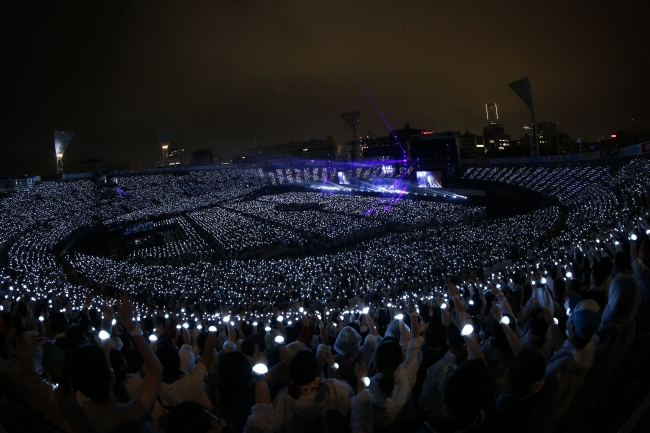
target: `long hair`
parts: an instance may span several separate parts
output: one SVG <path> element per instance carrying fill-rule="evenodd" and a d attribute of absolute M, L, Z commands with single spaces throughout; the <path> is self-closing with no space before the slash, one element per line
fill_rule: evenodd
<path fill-rule="evenodd" d="M 378 380 L 378 385 L 381 391 L 385 393 L 389 397 L 392 393 L 394 388 L 395 374 L 396 369 L 398 368 L 402 361 L 402 350 L 400 344 L 394 341 L 387 341 L 378 346 L 375 357 L 375 361 L 381 374 Z"/>
<path fill-rule="evenodd" d="M 158 346 L 156 354 L 163 367 L 163 381 L 170 384 L 180 378 L 181 374 L 180 368 L 181 364 L 180 357 L 176 348 L 169 343 Z"/>
<path fill-rule="evenodd" d="M 79 348 L 73 355 L 71 365 L 71 370 L 74 383 L 81 393 L 88 397 L 92 400 L 98 402 L 103 402 L 108 398 L 112 380 L 112 376 L 108 361 L 103 350 L 99 346 L 93 345 L 87 345 Z"/>
<path fill-rule="evenodd" d="M 319 371 L 317 358 L 313 353 L 307 350 L 303 350 L 296 353 L 292 358 L 289 365 L 289 373 L 291 381 L 288 390 L 289 395 L 295 399 L 300 398 L 300 387 L 309 384 L 319 377 Z"/>

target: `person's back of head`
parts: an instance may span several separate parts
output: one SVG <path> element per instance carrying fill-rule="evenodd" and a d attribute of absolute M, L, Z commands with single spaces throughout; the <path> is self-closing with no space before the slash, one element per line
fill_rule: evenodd
<path fill-rule="evenodd" d="M 334 348 L 338 354 L 340 354 L 346 357 L 352 356 L 358 353 L 359 345 L 361 341 L 361 337 L 357 331 L 350 327 L 346 325 L 339 333 L 334 344 Z"/>
<path fill-rule="evenodd" d="M 286 326 L 285 329 L 286 336 L 285 343 L 288 344 L 297 340 L 299 336 L 299 332 L 298 331 L 295 327 L 291 326 Z"/>
<path fill-rule="evenodd" d="M 358 323 L 354 322 L 353 322 L 348 325 L 348 326 L 355 330 L 358 334 L 361 334 L 361 329 Z"/>
<path fill-rule="evenodd" d="M 81 326 L 72 326 L 66 333 L 66 341 L 68 346 L 72 349 L 77 349 L 83 345 L 88 344 L 89 341 Z M 63 338 L 58 338 L 57 341 L 61 339 Z"/>
<path fill-rule="evenodd" d="M 467 352 L 465 348 L 465 343 L 464 339 L 461 334 L 459 329 L 452 323 L 447 328 L 446 335 L 447 341 L 449 345 L 449 349 L 456 357 L 457 364 L 464 362 L 467 358 Z"/>
<path fill-rule="evenodd" d="M 179 378 L 181 374 L 180 368 L 181 364 L 180 355 L 179 357 L 178 349 L 171 344 L 167 343 L 168 344 L 163 344 L 157 348 L 156 354 L 163 367 L 163 381 L 168 383 L 173 382 Z"/>
<path fill-rule="evenodd" d="M 540 353 L 535 351 L 525 350 L 513 357 L 509 363 L 508 376 L 511 391 L 518 396 L 523 396 L 536 393 L 540 390 L 543 384 L 544 376 L 546 367 L 546 363 L 544 357 Z"/>
<path fill-rule="evenodd" d="M 59 312 L 56 312 L 51 314 L 50 322 L 50 326 L 53 332 L 57 334 L 60 334 L 67 331 L 69 328 L 69 324 L 67 319 L 63 313 Z"/>
<path fill-rule="evenodd" d="M 109 362 L 101 348 L 95 345 L 86 345 L 81 347 L 73 353 L 70 368 L 72 377 L 75 387 L 84 395 L 94 401 L 99 402 L 105 401 L 109 397 L 109 393 L 114 381 L 114 377 Z"/>
<path fill-rule="evenodd" d="M 445 346 L 447 342 L 446 337 L 447 332 L 446 328 L 442 323 L 435 321 L 430 321 L 426 329 L 425 334 L 425 339 L 428 346 L 435 348 L 440 348 Z"/>
<path fill-rule="evenodd" d="M 601 322 L 602 315 L 598 304 L 592 299 L 587 299 L 577 303 L 571 315 L 567 321 L 568 339 L 576 348 L 581 349 L 591 342 L 593 336 L 597 331 Z"/>
<path fill-rule="evenodd" d="M 257 345 L 260 353 L 266 353 L 266 345 L 264 337 L 259 334 L 255 333 L 256 334 L 252 334 L 243 341 L 242 346 L 242 350 L 245 355 L 252 357 L 255 351 L 255 345 Z"/>
<path fill-rule="evenodd" d="M 378 385 L 380 390 L 384 392 L 386 396 L 390 396 L 393 392 L 395 379 L 395 372 L 401 363 L 402 361 L 402 350 L 399 343 L 392 341 L 382 342 L 377 348 L 375 355 L 375 361 L 378 369 L 381 375 L 378 379 Z"/>
<path fill-rule="evenodd" d="M 465 362 L 455 370 L 449 378 L 445 386 L 445 399 L 449 415 L 456 419 L 470 422 L 475 420 L 480 411 L 486 409 L 489 405 L 493 395 L 494 389 L 494 382 L 483 359 L 472 359 Z"/>
<path fill-rule="evenodd" d="M 236 393 L 240 393 L 246 390 L 251 385 L 252 369 L 250 363 L 246 356 L 242 353 L 236 351 L 227 353 L 220 362 L 218 368 L 225 387 L 229 392 Z"/>
<path fill-rule="evenodd" d="M 300 391 L 300 387 L 307 385 L 315 381 L 320 376 L 319 371 L 317 358 L 310 350 L 304 350 L 296 353 L 292 358 L 289 364 L 289 374 L 291 382 L 288 390 L 290 395 L 295 399 L 299 398 Z"/>
<path fill-rule="evenodd" d="M 598 289 L 610 276 L 613 268 L 613 264 L 612 259 L 605 255 L 599 262 L 595 262 L 594 265 L 592 276 L 595 285 Z"/>

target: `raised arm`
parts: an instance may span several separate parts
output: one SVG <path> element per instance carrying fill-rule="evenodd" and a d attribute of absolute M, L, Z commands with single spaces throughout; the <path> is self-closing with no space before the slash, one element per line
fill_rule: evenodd
<path fill-rule="evenodd" d="M 464 309 L 460 310 L 457 307 L 452 314 L 452 320 L 461 332 L 466 344 L 469 359 L 481 359 L 485 360 L 485 357 L 479 346 L 475 335 L 473 331 L 473 324 L 469 315 Z M 468 327 L 468 332 L 463 332 L 465 327 L 468 325 L 472 327 L 470 332 Z"/>
<path fill-rule="evenodd" d="M 410 305 L 409 309 L 411 320 L 411 338 L 412 340 L 420 336 L 419 321 L 419 315 L 413 305 Z"/>
<path fill-rule="evenodd" d="M 132 302 L 128 299 L 128 295 L 124 292 L 117 304 L 117 312 L 126 330 L 132 335 L 134 343 L 140 354 L 147 369 L 147 373 L 143 381 L 138 397 L 146 409 L 150 412 L 158 395 L 163 373 L 163 368 L 158 358 L 145 340 L 142 334 L 142 330 L 136 326 L 132 319 L 133 309 Z"/>
<path fill-rule="evenodd" d="M 207 369 L 210 365 L 214 351 L 215 342 L 216 336 L 216 331 L 209 331 L 208 337 L 205 343 L 203 353 L 200 358 L 199 362 L 203 364 Z M 234 341 L 231 339 L 235 338 L 235 334 L 234 330 L 230 324 L 228 324 L 229 330 L 229 341 Z"/>
<path fill-rule="evenodd" d="M 493 306 L 492 310 L 494 317 L 494 319 L 498 321 L 505 334 L 511 349 L 514 355 L 516 355 L 522 351 L 523 346 L 519 338 L 504 319 L 503 313 L 501 309 L 497 306 Z M 509 319 L 506 316 L 505 319 Z"/>
<path fill-rule="evenodd" d="M 374 324 L 374 322 L 370 315 L 370 313 L 366 314 L 365 313 L 365 317 L 369 328 L 369 334 L 375 336 L 379 335 L 378 334 L 378 332 Z"/>
<path fill-rule="evenodd" d="M 553 342 L 554 350 L 558 350 L 564 343 L 567 338 L 563 335 L 549 310 L 543 308 L 540 314 L 544 319 L 549 326 L 552 342 Z"/>
<path fill-rule="evenodd" d="M 437 305 L 439 306 L 441 317 L 441 321 L 444 326 L 447 327 L 452 323 L 451 317 L 449 311 L 449 307 L 448 303 L 445 302 L 439 294 L 438 293 L 437 300 Z"/>
<path fill-rule="evenodd" d="M 243 430 L 244 433 L 273 433 L 274 419 L 274 413 L 272 405 L 271 393 L 269 389 L 267 380 L 264 380 L 264 376 L 258 376 L 255 382 L 255 397 L 256 403 L 251 409 L 251 414 L 248 418 Z M 260 354 L 258 345 L 256 345 L 253 359 L 255 364 L 262 363 L 266 365 L 266 359 L 263 353 Z"/>
<path fill-rule="evenodd" d="M 630 253 L 631 261 L 633 262 L 635 261 L 637 257 L 637 253 L 636 242 L 635 240 L 630 239 Z"/>

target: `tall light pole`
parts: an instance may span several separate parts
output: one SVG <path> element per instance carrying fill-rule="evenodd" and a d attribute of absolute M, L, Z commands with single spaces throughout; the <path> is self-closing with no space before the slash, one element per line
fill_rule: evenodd
<path fill-rule="evenodd" d="M 171 129 L 169 130 L 160 130 L 156 131 L 157 136 L 162 149 L 162 167 L 167 167 L 168 163 L 168 153 L 169 145 L 174 136 L 176 132 L 176 129 Z"/>
<path fill-rule="evenodd" d="M 163 167 L 167 167 L 168 163 L 168 149 L 169 145 L 166 143 L 167 144 L 162 144 L 162 165 Z"/>
<path fill-rule="evenodd" d="M 360 158 L 361 156 L 361 148 L 356 149 L 357 145 L 358 137 L 356 132 L 356 128 L 359 120 L 360 112 L 356 111 L 357 112 L 348 112 L 340 114 L 343 119 L 350 128 L 352 132 L 353 138 L 351 143 L 352 149 L 351 153 L 360 153 L 355 157 Z"/>
<path fill-rule="evenodd" d="M 514 91 L 527 106 L 529 108 L 531 123 L 532 121 L 533 134 L 533 138 L 531 141 L 531 148 L 534 145 L 533 151 L 536 147 L 536 155 L 539 156 L 539 137 L 535 120 L 535 116 L 532 95 L 531 84 L 528 78 L 526 77 L 507 84 Z"/>
<path fill-rule="evenodd" d="M 73 138 L 75 133 L 71 131 L 54 131 L 55 156 L 56 154 L 57 174 L 59 175 L 63 175 L 63 156 L 65 151 Z"/>

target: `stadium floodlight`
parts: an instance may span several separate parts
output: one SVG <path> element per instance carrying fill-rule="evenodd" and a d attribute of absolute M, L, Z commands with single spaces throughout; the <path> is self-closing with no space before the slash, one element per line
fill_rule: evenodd
<path fill-rule="evenodd" d="M 75 134 L 73 131 L 54 131 L 54 137 L 55 151 L 57 167 L 57 174 L 63 174 L 63 163 L 62 159 L 65 151 L 69 145 Z"/>
<path fill-rule="evenodd" d="M 360 110 L 355 112 L 348 112 L 340 114 L 343 119 L 350 128 L 353 134 L 353 139 L 356 143 L 357 138 L 356 131 L 356 127 L 358 123 L 360 115 Z"/>
<path fill-rule="evenodd" d="M 539 138 L 537 132 L 537 126 L 535 122 L 535 116 L 532 95 L 531 84 L 528 78 L 524 76 L 524 78 L 514 81 L 508 84 L 510 88 L 514 91 L 527 106 L 530 112 L 530 117 L 533 129 L 533 136 L 531 139 L 531 147 L 534 145 L 536 149 L 537 156 L 539 156 Z"/>
<path fill-rule="evenodd" d="M 358 138 L 356 129 L 359 119 L 360 115 L 360 111 L 351 112 L 341 113 L 340 115 L 352 131 L 353 139 L 351 143 L 352 147 L 352 155 L 357 153 L 360 158 L 362 151 L 362 146 L 357 146 Z"/>
<path fill-rule="evenodd" d="M 174 136 L 176 132 L 176 129 L 171 129 L 167 130 L 161 130 L 155 131 L 162 149 L 162 166 L 167 168 L 168 162 L 168 153 L 169 145 Z"/>

